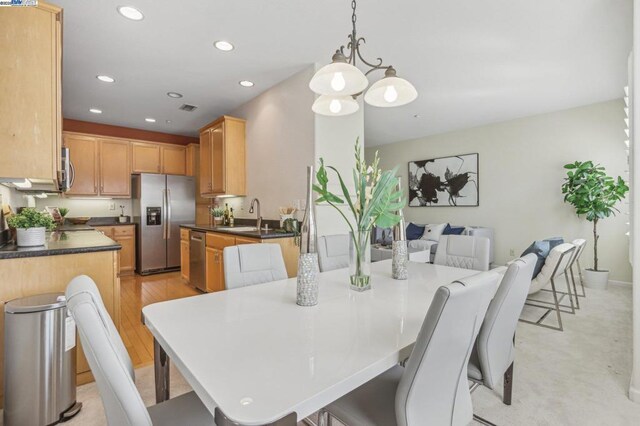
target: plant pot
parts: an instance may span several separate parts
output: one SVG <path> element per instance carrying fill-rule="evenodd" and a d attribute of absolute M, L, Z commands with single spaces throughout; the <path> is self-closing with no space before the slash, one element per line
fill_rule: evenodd
<path fill-rule="evenodd" d="M 214 217 L 214 226 L 221 226 L 223 222 L 223 217 Z"/>
<path fill-rule="evenodd" d="M 20 247 L 24 247 L 43 246 L 45 243 L 45 227 L 39 227 L 37 228 L 26 228 L 28 229 L 18 228 L 17 231 L 17 245 Z"/>
<path fill-rule="evenodd" d="M 589 288 L 597 289 L 601 289 L 603 290 L 607 288 L 608 284 L 609 271 L 596 271 L 589 269 L 585 269 L 583 277 L 584 277 L 584 285 Z"/>

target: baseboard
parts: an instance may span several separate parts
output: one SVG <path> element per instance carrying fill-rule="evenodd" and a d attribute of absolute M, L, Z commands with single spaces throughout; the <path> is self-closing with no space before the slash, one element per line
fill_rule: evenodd
<path fill-rule="evenodd" d="M 631 287 L 633 283 L 629 282 L 616 280 L 609 280 L 608 283 L 609 285 L 618 286 Z"/>

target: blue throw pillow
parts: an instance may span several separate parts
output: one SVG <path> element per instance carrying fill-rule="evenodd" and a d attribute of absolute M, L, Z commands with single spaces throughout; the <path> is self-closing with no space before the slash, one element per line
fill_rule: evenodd
<path fill-rule="evenodd" d="M 447 224 L 442 234 L 443 235 L 461 235 L 466 227 L 453 227 L 452 228 L 450 224 Z"/>
<path fill-rule="evenodd" d="M 557 246 L 564 243 L 564 239 L 561 237 L 550 237 L 552 238 L 547 238 L 543 241 L 548 241 L 550 244 L 550 251 L 554 249 Z"/>
<path fill-rule="evenodd" d="M 423 226 L 419 226 L 413 223 L 409 223 L 406 229 L 406 234 L 407 240 L 416 240 L 421 238 L 424 232 L 425 227 Z"/>
<path fill-rule="evenodd" d="M 551 245 L 550 241 L 545 240 L 543 241 L 535 241 L 522 253 L 521 257 L 531 253 L 535 254 L 537 257 L 536 265 L 535 265 L 533 274 L 532 279 L 538 275 L 542 269 L 551 249 Z"/>

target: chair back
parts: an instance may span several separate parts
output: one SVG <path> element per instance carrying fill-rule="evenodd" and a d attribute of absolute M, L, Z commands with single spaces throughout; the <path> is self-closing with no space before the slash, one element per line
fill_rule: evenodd
<path fill-rule="evenodd" d="M 576 239 L 572 241 L 572 243 L 576 248 L 574 252 L 573 258 L 571 262 L 571 265 L 582 256 L 582 254 L 586 246 L 587 241 L 584 239 Z"/>
<path fill-rule="evenodd" d="M 397 424 L 401 426 L 416 425 L 467 425 L 472 419 L 473 411 L 467 377 L 467 367 L 472 348 L 488 307 L 490 301 L 496 290 L 499 274 L 489 271 L 456 281 L 437 290 L 417 338 L 414 348 L 410 356 L 396 392 L 395 404 Z"/>
<path fill-rule="evenodd" d="M 487 237 L 482 237 L 462 235 L 445 235 L 440 237 L 434 261 L 435 264 L 482 271 L 489 271 L 490 241 Z"/>
<path fill-rule="evenodd" d="M 538 275 L 532 280 L 530 285 L 529 294 L 536 293 L 548 285 L 552 278 L 555 278 L 562 275 L 570 264 L 571 264 L 576 246 L 570 243 L 562 243 L 552 249 L 546 259 L 542 269 Z"/>
<path fill-rule="evenodd" d="M 281 247 L 277 244 L 243 244 L 235 246 L 225 247 L 223 252 L 225 283 L 227 289 L 233 289 L 258 284 L 280 280 L 287 279 L 288 277 L 282 254 Z"/>
<path fill-rule="evenodd" d="M 320 271 L 323 272 L 339 269 L 346 268 L 349 266 L 349 234 L 341 234 L 339 235 L 329 235 L 320 237 L 318 241 L 318 258 Z"/>
<path fill-rule="evenodd" d="M 151 426 L 152 422 L 144 403 L 134 383 L 134 372 L 131 360 L 114 324 L 105 307 L 95 283 L 90 277 L 83 275 L 73 279 L 66 289 L 67 307 L 76 324 L 86 357 L 99 389 L 107 419 L 108 425 L 139 426 Z"/>
<path fill-rule="evenodd" d="M 513 361 L 515 356 L 514 337 L 519 318 L 525 303 L 537 258 L 536 254 L 529 254 L 516 260 L 510 264 L 501 281 L 498 289 L 490 304 L 476 342 L 477 352 L 484 383 L 488 388 L 493 389 L 496 384 L 500 382 L 501 378 Z"/>

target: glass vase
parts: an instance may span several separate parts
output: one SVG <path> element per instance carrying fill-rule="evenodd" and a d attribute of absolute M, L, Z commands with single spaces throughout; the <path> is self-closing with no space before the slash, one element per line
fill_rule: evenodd
<path fill-rule="evenodd" d="M 350 282 L 350 289 L 357 291 L 365 291 L 371 289 L 370 276 L 371 254 L 371 247 L 370 230 L 361 230 L 354 233 L 350 233 L 350 248 L 349 252 L 350 256 L 349 268 Z"/>

